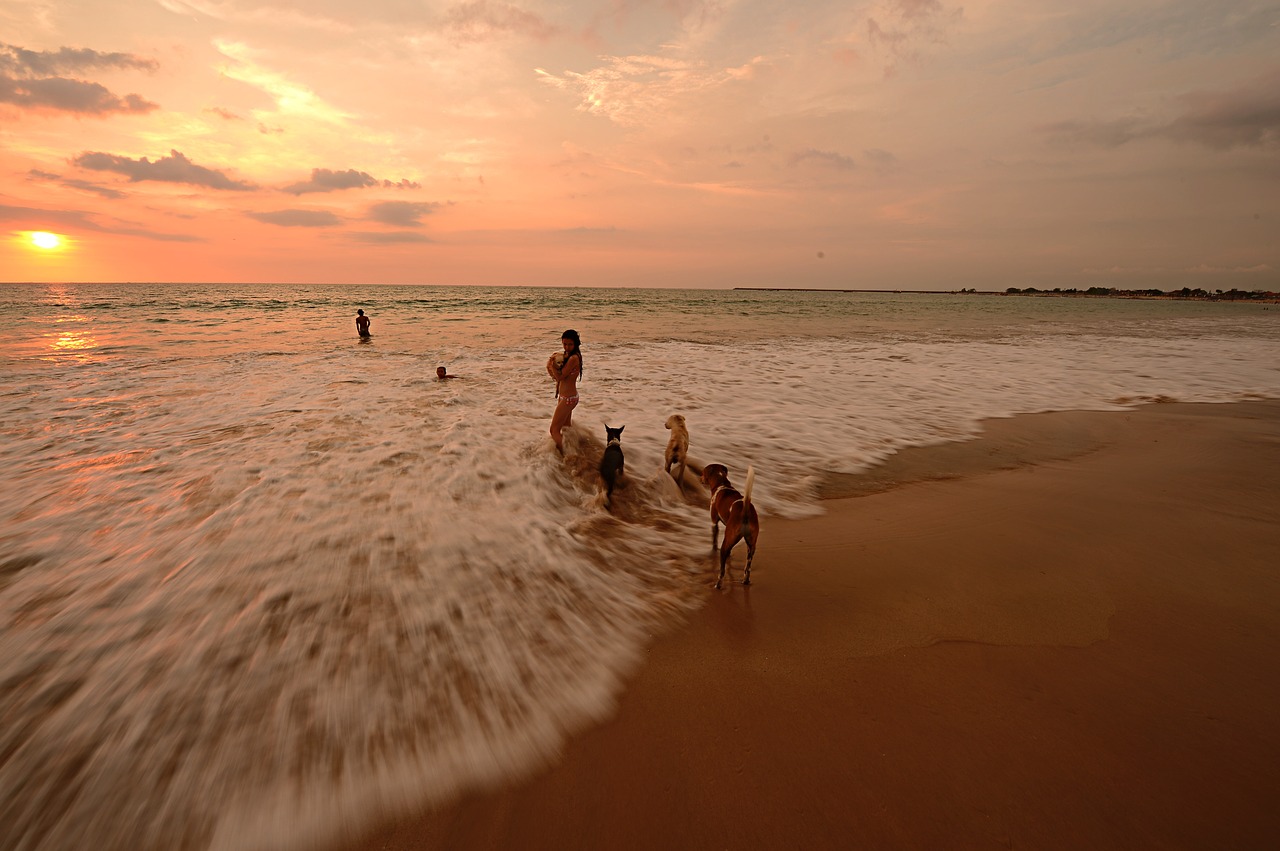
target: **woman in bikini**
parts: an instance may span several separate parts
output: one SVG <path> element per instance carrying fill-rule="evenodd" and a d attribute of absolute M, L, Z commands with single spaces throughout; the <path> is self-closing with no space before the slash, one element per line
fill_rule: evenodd
<path fill-rule="evenodd" d="M 549 373 L 556 382 L 556 406 L 550 426 L 550 433 L 557 447 L 557 451 L 563 454 L 562 430 L 572 423 L 572 412 L 579 400 L 576 382 L 582 373 L 582 357 L 578 332 L 571 329 L 564 332 L 561 339 L 564 352 L 562 361 L 557 365 L 558 355 L 554 355 L 548 360 L 547 369 Z"/>

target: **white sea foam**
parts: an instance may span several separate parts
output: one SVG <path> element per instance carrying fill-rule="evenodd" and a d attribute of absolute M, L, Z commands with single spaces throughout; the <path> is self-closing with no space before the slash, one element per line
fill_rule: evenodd
<path fill-rule="evenodd" d="M 354 342 L 345 292 L 318 288 L 71 289 L 13 294 L 6 309 L 32 318 L 6 333 L 0 390 L 7 490 L 0 497 L 0 716 L 0 846 L 30 848 L 313 847 L 389 811 L 423 806 L 475 785 L 501 782 L 552 759 L 568 733 L 604 717 L 650 636 L 704 598 L 714 577 L 706 513 L 660 472 L 667 414 L 687 416 L 693 456 L 757 472 L 754 496 L 767 516 L 817 513 L 816 483 L 826 471 L 856 472 L 904 446 L 966 438 L 985 417 L 1054 409 L 1109 409 L 1162 398 L 1210 402 L 1280 394 L 1278 313 L 1213 306 L 841 298 L 830 296 L 372 289 L 373 341 Z M 566 463 L 545 437 L 553 390 L 542 366 L 567 323 L 583 331 L 586 366 Z M 593 468 L 605 424 L 623 425 L 629 482 L 606 514 Z M 767 530 L 756 563 L 767 588 Z M 461 378 L 435 381 L 437 362 Z"/>

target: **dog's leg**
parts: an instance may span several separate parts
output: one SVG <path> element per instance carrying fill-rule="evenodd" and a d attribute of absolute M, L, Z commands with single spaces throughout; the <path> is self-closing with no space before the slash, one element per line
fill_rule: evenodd
<path fill-rule="evenodd" d="M 730 538 L 726 531 L 726 535 L 720 549 L 720 573 L 715 588 L 720 589 L 726 574 L 728 561 L 731 553 L 734 542 L 730 544 Z"/>
<path fill-rule="evenodd" d="M 683 494 L 684 490 L 684 479 L 686 464 L 684 457 L 682 456 L 680 460 L 679 473 L 677 479 L 678 486 L 681 493 Z"/>
<path fill-rule="evenodd" d="M 755 545 L 755 540 L 749 537 L 747 541 L 748 546 L 747 557 L 744 579 L 742 584 L 748 587 L 751 583 L 750 575 L 751 573 L 752 561 L 754 557 Z"/>
<path fill-rule="evenodd" d="M 712 528 L 712 555 L 714 556 L 717 551 L 717 543 L 719 535 L 719 518 L 713 511 L 712 518 L 713 523 Z M 720 577 L 717 582 L 715 588 L 720 589 L 724 574 L 723 559 L 722 564 Z M 727 536 L 727 528 L 726 530 L 726 538 Z"/>

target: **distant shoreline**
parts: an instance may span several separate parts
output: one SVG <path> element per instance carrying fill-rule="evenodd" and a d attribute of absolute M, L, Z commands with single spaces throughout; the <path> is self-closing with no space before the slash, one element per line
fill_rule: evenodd
<path fill-rule="evenodd" d="M 1157 290 L 1123 290 L 1107 288 L 1094 288 L 1084 291 L 1074 289 L 1039 290 L 1035 288 L 1020 289 L 1012 288 L 1002 291 L 969 289 L 951 290 L 857 289 L 836 289 L 793 287 L 733 287 L 734 291 L 803 292 L 929 295 L 1020 296 L 1043 297 L 1131 299 L 1152 300 L 1252 302 L 1257 303 L 1280 303 L 1280 293 L 1260 290 L 1248 291 L 1233 290 L 1209 292 L 1201 289 L 1193 290 L 1188 289 L 1165 292 Z"/>

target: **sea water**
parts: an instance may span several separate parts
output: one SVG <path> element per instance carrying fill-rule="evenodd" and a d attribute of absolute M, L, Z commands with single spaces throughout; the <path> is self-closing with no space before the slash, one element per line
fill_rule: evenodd
<path fill-rule="evenodd" d="M 686 416 L 694 458 L 726 464 L 737 483 L 755 466 L 754 500 L 766 518 L 814 515 L 824 474 L 862 470 L 903 447 L 971 438 L 984 418 L 1058 409 L 1118 409 L 1153 400 L 1221 401 L 1280 396 L 1280 307 L 1270 305 L 969 295 L 367 286 L 11 285 L 0 287 L 0 466 L 0 847 L 34 849 L 312 848 L 382 816 L 424 807 L 464 790 L 513 779 L 552 760 L 568 735 L 606 716 L 649 639 L 704 601 L 716 574 L 706 510 L 661 471 L 668 414 Z M 563 460 L 546 436 L 555 388 L 544 367 L 566 327 L 581 332 L 585 371 Z M 628 480 L 606 512 L 594 468 L 605 424 L 623 425 Z M 356 339 L 355 308 L 372 316 L 372 338 Z M 756 564 L 768 573 L 767 531 Z M 436 381 L 439 364 L 458 378 Z"/>

